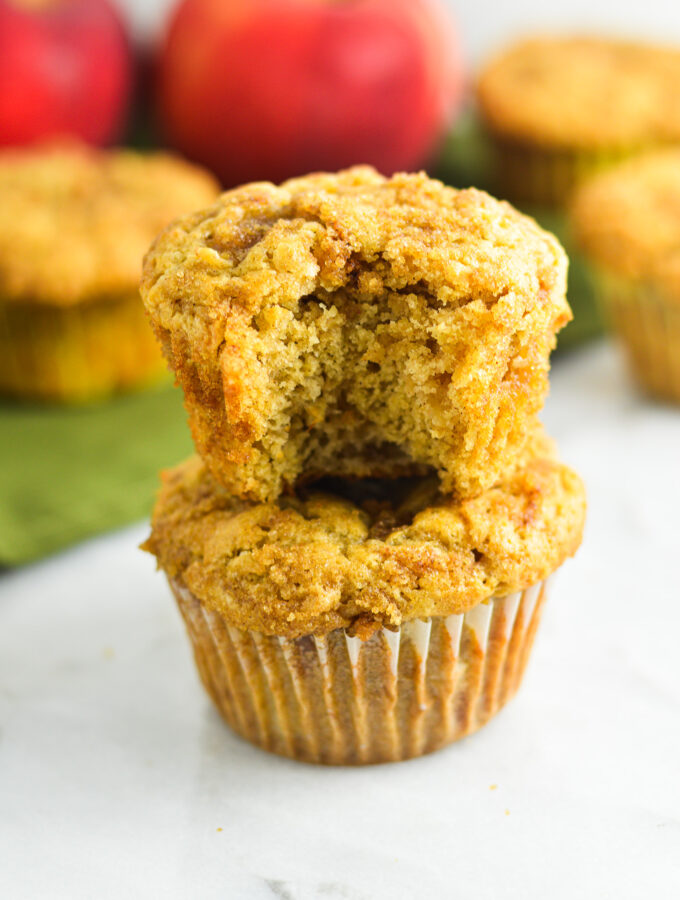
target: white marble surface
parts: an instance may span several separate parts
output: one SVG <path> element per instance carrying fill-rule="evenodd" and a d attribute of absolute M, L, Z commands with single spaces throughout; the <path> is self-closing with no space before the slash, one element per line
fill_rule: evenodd
<path fill-rule="evenodd" d="M 680 411 L 644 402 L 630 387 L 616 354 L 599 347 L 557 363 L 545 418 L 568 460 L 585 475 L 591 500 L 585 545 L 555 584 L 523 688 L 506 710 L 477 735 L 435 755 L 407 763 L 355 770 L 313 768 L 264 754 L 233 736 L 213 712 L 198 683 L 180 621 L 152 559 L 135 549 L 147 530 L 142 525 L 92 542 L 41 564 L 0 577 L 0 898 L 265 898 L 367 900 L 371 898 L 519 898 L 597 898 L 675 900 L 680 896 L 680 595 L 676 568 L 680 551 Z"/>

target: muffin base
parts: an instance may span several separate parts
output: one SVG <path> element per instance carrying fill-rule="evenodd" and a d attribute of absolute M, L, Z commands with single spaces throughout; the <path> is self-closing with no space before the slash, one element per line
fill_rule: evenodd
<path fill-rule="evenodd" d="M 168 371 L 139 297 L 133 295 L 90 301 L 67 307 L 59 307 L 46 304 L 0 303 L 0 393 L 19 398 L 62 403 L 83 403 L 158 380 Z"/>
<path fill-rule="evenodd" d="M 594 275 L 597 295 L 605 316 L 624 347 L 631 371 L 643 388 L 653 395 L 680 404 L 680 303 L 669 301 L 652 286 L 617 277 L 598 270 Z"/>
<path fill-rule="evenodd" d="M 368 764 L 402 760 L 432 752 L 479 729 L 513 696 L 521 681 L 546 597 L 546 583 L 476 606 L 464 614 L 410 621 L 395 632 L 380 628 L 365 642 L 340 628 L 322 637 L 306 636 L 294 640 L 233 628 L 220 614 L 203 606 L 184 586 L 170 579 L 170 584 L 189 632 L 201 681 L 227 723 L 241 736 L 268 751 L 306 762 L 340 765 Z"/>
<path fill-rule="evenodd" d="M 608 168 L 641 151 L 641 147 L 634 147 L 595 151 L 555 150 L 515 142 L 490 134 L 490 140 L 493 151 L 492 159 L 494 168 L 494 191 L 500 197 L 519 203 L 542 205 L 550 207 L 564 207 L 574 189 L 580 182 L 599 171 Z"/>

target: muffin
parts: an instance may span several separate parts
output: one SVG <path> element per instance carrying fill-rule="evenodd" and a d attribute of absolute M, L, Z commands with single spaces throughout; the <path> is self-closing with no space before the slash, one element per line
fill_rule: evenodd
<path fill-rule="evenodd" d="M 139 297 L 138 283 L 141 258 L 156 233 L 178 214 L 213 202 L 219 189 L 209 174 L 162 153 L 145 156 L 129 151 L 102 151 L 75 144 L 29 149 L 1 151 L 0 158 L 0 394 L 45 401 L 82 402 L 155 380 L 166 370 Z"/>
<path fill-rule="evenodd" d="M 546 581 L 580 545 L 585 500 L 579 477 L 559 463 L 539 430 L 531 438 L 533 455 L 523 468 L 476 498 L 457 502 L 441 494 L 436 477 L 418 476 L 390 481 L 327 479 L 272 502 L 259 503 L 235 498 L 212 478 L 203 462 L 195 457 L 165 474 L 146 549 L 154 554 L 166 575 L 184 617 L 203 684 L 226 721 L 241 736 L 270 751 L 313 763 L 352 764 L 401 760 L 435 750 L 478 729 L 513 695 L 521 680 L 546 594 Z"/>
<path fill-rule="evenodd" d="M 626 350 L 632 370 L 642 386 L 655 395 L 680 402 L 680 149 L 665 149 L 631 160 L 589 181 L 576 194 L 571 212 L 571 220 L 574 236 L 592 267 L 597 294 L 607 318 Z"/>
<path fill-rule="evenodd" d="M 487 489 L 516 466 L 547 391 L 548 358 L 558 329 L 572 316 L 565 298 L 567 258 L 556 240 L 514 209 L 477 190 L 456 191 L 421 174 L 385 178 L 366 166 L 334 174 L 319 174 L 287 181 L 279 187 L 266 183 L 251 184 L 223 194 L 215 206 L 176 221 L 160 235 L 146 258 L 141 290 L 152 324 L 184 393 L 195 446 L 216 480 L 234 497 L 269 502 L 302 481 L 329 475 L 351 478 L 398 477 L 438 472 L 443 493 L 464 497 Z"/>
<path fill-rule="evenodd" d="M 535 37 L 512 46 L 489 63 L 479 77 L 477 95 L 481 119 L 494 144 L 497 167 L 496 192 L 518 202 L 555 205 L 563 204 L 576 184 L 595 171 L 648 148 L 680 140 L 680 104 L 677 98 L 677 85 L 680 80 L 680 50 L 613 39 L 590 37 Z"/>

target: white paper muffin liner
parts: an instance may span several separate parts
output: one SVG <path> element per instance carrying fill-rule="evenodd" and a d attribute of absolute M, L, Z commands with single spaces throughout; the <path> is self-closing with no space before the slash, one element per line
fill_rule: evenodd
<path fill-rule="evenodd" d="M 646 390 L 655 395 L 676 402 L 680 402 L 680 302 L 667 299 L 652 285 L 616 276 L 597 268 L 594 272 L 598 298 L 606 318 L 623 345 L 633 375 Z"/>
<path fill-rule="evenodd" d="M 486 131 L 492 150 L 495 174 L 495 194 L 520 204 L 526 203 L 554 208 L 562 208 L 578 185 L 591 176 L 643 151 L 646 147 L 638 145 L 593 149 L 551 148 L 514 141 L 498 134 Z"/>
<path fill-rule="evenodd" d="M 114 393 L 144 386 L 168 377 L 166 366 L 138 294 L 133 293 L 61 307 L 38 303 L 0 302 L 0 393 L 20 398 L 63 403 L 81 403 L 99 399 Z"/>
<path fill-rule="evenodd" d="M 522 591 L 477 605 L 464 614 L 410 621 L 394 632 L 381 628 L 364 641 L 340 628 L 326 635 L 289 639 L 241 630 L 227 623 L 222 615 L 205 607 L 184 587 L 172 579 L 170 583 L 192 640 L 195 658 L 202 682 L 228 724 L 240 735 L 266 750 L 300 760 L 329 764 L 362 764 L 401 760 L 429 753 L 477 730 L 505 704 L 520 684 L 545 599 L 546 581 Z"/>

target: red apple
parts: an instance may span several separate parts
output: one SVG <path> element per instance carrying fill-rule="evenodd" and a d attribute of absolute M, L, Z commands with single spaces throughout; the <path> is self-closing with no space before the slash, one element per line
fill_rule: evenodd
<path fill-rule="evenodd" d="M 108 144 L 120 136 L 125 120 L 130 90 L 132 66 L 130 46 L 119 14 L 109 0 L 0 0 L 0 145 L 24 144 L 55 136 L 76 136 L 94 144 Z"/>
<path fill-rule="evenodd" d="M 334 170 L 355 163 L 371 163 L 386 174 L 421 167 L 427 160 L 462 93 L 459 55 L 450 24 L 434 0 L 182 0 L 175 12 L 160 51 L 158 88 L 161 124 L 170 143 L 191 158 L 213 169 L 227 185 L 263 178 L 276 180 L 318 169 Z"/>

